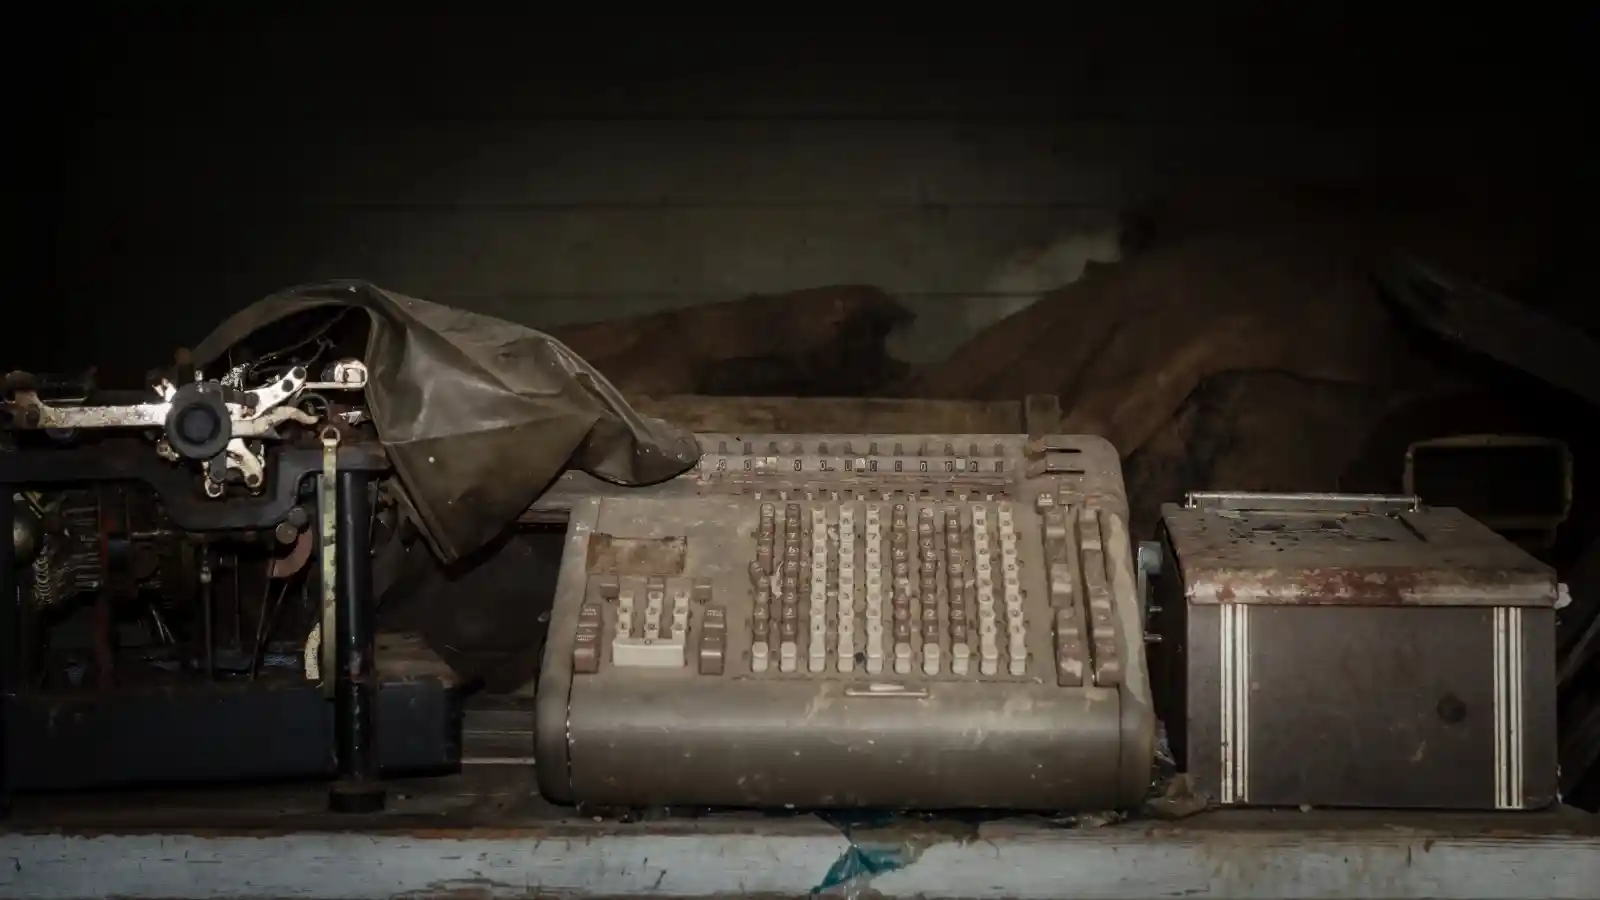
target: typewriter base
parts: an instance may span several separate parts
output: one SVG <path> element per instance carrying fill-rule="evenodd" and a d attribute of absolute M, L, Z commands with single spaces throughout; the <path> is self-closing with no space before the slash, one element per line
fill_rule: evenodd
<path fill-rule="evenodd" d="M 163 689 L 77 697 L 35 693 L 16 695 L 6 701 L 6 775 L 11 791 L 59 791 L 140 785 L 331 777 L 334 773 L 334 704 L 312 683 L 276 686 Z M 414 678 L 381 684 L 376 729 L 387 738 L 380 742 L 379 767 L 385 776 L 437 774 L 454 770 L 460 763 L 461 708 L 458 693 L 437 678 Z"/>

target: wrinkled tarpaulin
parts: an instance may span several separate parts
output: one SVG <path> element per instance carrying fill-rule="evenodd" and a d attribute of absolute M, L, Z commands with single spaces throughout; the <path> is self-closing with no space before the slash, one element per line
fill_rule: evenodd
<path fill-rule="evenodd" d="M 462 558 L 499 535 L 569 465 L 607 481 L 628 485 L 654 484 L 677 476 L 695 464 L 700 453 L 693 434 L 636 412 L 604 376 L 555 338 L 514 323 L 393 293 L 363 281 L 341 281 L 288 289 L 244 308 L 213 331 L 193 352 L 195 365 L 208 366 L 257 330 L 316 308 L 365 310 L 371 323 L 364 360 L 369 368 L 366 403 L 419 527 L 436 554 L 447 564 Z"/>

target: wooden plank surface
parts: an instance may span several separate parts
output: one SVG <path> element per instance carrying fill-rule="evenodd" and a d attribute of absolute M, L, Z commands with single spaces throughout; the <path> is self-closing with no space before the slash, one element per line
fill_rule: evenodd
<path fill-rule="evenodd" d="M 597 818 L 537 799 L 531 766 L 478 766 L 459 776 L 391 783 L 390 810 L 377 816 L 343 817 L 327 813 L 322 785 L 18 799 L 0 841 L 0 896 L 17 900 L 116 897 L 141 898 L 472 898 L 543 896 L 807 896 L 863 852 L 888 861 L 887 870 L 852 885 L 886 897 L 1012 897 L 1143 898 L 1160 896 L 1594 898 L 1600 857 L 1600 818 L 1566 810 L 1526 813 L 1445 814 L 1384 811 L 1222 811 L 1176 821 L 1087 819 L 1075 828 L 1040 818 L 874 817 L 849 829 L 809 814 L 716 813 L 693 817 Z"/>

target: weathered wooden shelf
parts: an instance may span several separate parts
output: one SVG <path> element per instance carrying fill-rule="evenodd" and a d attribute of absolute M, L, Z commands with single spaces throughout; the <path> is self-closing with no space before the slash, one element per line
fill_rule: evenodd
<path fill-rule="evenodd" d="M 0 841 L 0 896 L 15 898 L 323 898 L 583 896 L 804 896 L 832 884 L 849 868 L 879 869 L 850 885 L 886 897 L 1053 897 L 1104 898 L 1174 896 L 1579 898 L 1600 893 L 1600 818 L 1565 809 L 1523 814 L 1449 814 L 1336 811 L 1235 811 L 1206 813 L 1176 822 L 1138 821 L 1070 827 L 1031 817 L 992 819 L 894 817 L 846 828 L 810 814 L 725 813 L 693 817 L 658 814 L 636 821 L 591 818 L 538 800 L 529 766 L 471 766 L 460 776 L 394 784 L 388 813 L 343 819 L 324 812 L 325 792 L 316 786 L 17 799 Z"/>

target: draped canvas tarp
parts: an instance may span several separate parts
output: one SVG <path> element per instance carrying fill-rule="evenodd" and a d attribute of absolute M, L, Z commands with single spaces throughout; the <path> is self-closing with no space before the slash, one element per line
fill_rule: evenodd
<path fill-rule="evenodd" d="M 258 330 L 314 309 L 362 309 L 371 321 L 364 360 L 369 369 L 366 404 L 393 465 L 413 518 L 436 554 L 447 563 L 463 558 L 501 533 L 569 466 L 622 485 L 648 485 L 673 478 L 695 465 L 700 451 L 692 433 L 636 412 L 605 377 L 555 338 L 515 323 L 397 294 L 365 282 L 343 281 L 289 289 L 248 306 L 219 326 L 192 352 L 194 364 L 208 367 Z"/>

